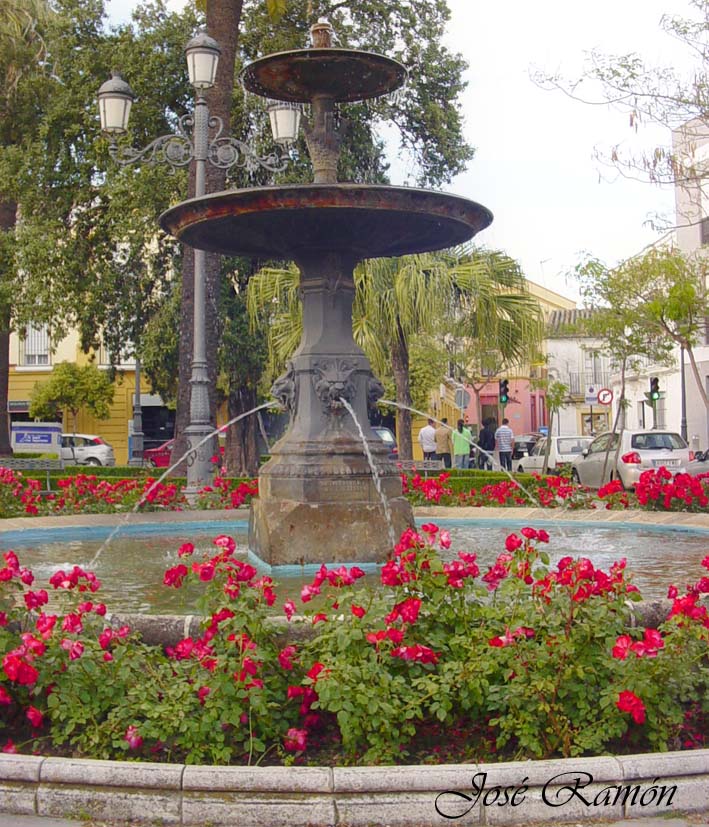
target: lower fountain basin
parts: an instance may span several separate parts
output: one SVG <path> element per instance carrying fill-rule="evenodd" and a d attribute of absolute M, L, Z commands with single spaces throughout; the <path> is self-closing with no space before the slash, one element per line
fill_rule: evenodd
<path fill-rule="evenodd" d="M 185 512 L 182 522 L 174 513 L 168 522 L 157 522 L 162 515 L 142 514 L 140 523 L 125 525 L 92 566 L 91 560 L 112 529 L 99 523 L 103 515 L 82 519 L 91 525 L 33 529 L 0 532 L 0 551 L 15 549 L 21 564 L 33 569 L 38 587 L 46 587 L 47 580 L 56 570 L 77 564 L 93 569 L 102 582 L 101 597 L 111 611 L 151 614 L 194 614 L 201 590 L 198 586 L 177 590 L 162 585 L 164 571 L 180 562 L 176 551 L 184 541 L 194 542 L 197 556 L 216 553 L 211 540 L 222 533 L 235 537 L 242 556 L 277 581 L 279 599 L 273 611 L 280 614 L 283 599 L 290 598 L 298 602 L 302 585 L 311 582 L 320 564 L 271 566 L 249 554 L 247 547 L 248 523 L 245 512 L 204 512 L 198 521 Z M 622 557 L 645 599 L 665 598 L 670 582 L 680 587 L 701 572 L 701 561 L 706 555 L 709 527 L 682 527 L 682 519 L 693 515 L 676 515 L 678 525 L 653 524 L 653 518 L 665 516 L 642 513 L 643 522 L 612 522 L 611 517 L 627 517 L 616 512 L 605 512 L 606 521 L 575 519 L 561 520 L 550 511 L 539 517 L 519 516 L 514 509 L 495 509 L 495 518 L 469 519 L 418 516 L 417 523 L 433 522 L 451 531 L 452 547 L 441 555 L 452 560 L 460 549 L 476 553 L 481 570 L 492 564 L 504 546 L 506 535 L 526 525 L 547 529 L 551 537 L 547 549 L 553 562 L 568 554 L 589 557 L 595 565 L 605 570 Z M 351 548 L 342 545 L 340 558 L 327 562 L 333 566 L 357 562 Z M 376 584 L 378 565 L 358 563 L 368 574 L 366 583 Z"/>
<path fill-rule="evenodd" d="M 221 254 L 290 259 L 297 259 L 301 253 L 311 256 L 315 251 L 348 253 L 354 260 L 405 255 L 453 247 L 468 240 L 491 223 L 493 216 L 489 210 L 476 202 L 453 195 L 412 188 L 350 184 L 313 184 L 282 187 L 264 187 L 226 191 L 181 202 L 159 217 L 162 228 L 190 246 Z"/>

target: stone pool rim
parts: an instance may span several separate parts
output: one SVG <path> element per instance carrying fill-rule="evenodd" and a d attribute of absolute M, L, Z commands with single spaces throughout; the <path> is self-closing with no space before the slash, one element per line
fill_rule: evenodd
<path fill-rule="evenodd" d="M 445 520 L 447 524 L 468 523 L 501 523 L 509 525 L 511 529 L 525 525 L 548 527 L 552 525 L 574 524 L 582 528 L 611 526 L 624 529 L 641 527 L 647 530 L 709 533 L 709 512 L 657 512 L 634 509 L 621 510 L 589 509 L 568 510 L 512 507 L 472 507 L 416 506 L 413 512 L 418 523 L 427 520 Z M 83 514 L 40 517 L 17 517 L 0 519 L 0 542 L 24 542 L 35 533 L 39 539 L 50 537 L 67 529 L 78 529 L 87 533 L 106 534 L 125 521 L 117 535 L 166 532 L 177 533 L 213 523 L 215 531 L 230 523 L 241 528 L 247 525 L 249 507 L 226 510 L 198 510 L 147 512 L 132 514 L 126 520 L 126 513 L 98 514 Z"/>
<path fill-rule="evenodd" d="M 361 767 L 264 767 L 167 764 L 0 754 L 0 812 L 49 817 L 107 819 L 131 824 L 198 825 L 254 827 L 366 827 L 377 824 L 392 827 L 423 827 L 451 822 L 435 812 L 439 794 L 449 791 L 470 794 L 472 777 L 479 772 L 488 772 L 486 786 L 526 787 L 522 807 L 473 806 L 459 824 L 497 824 L 639 818 L 709 812 L 709 749 L 691 751 L 479 764 L 404 765 Z M 654 797 L 643 807 L 637 795 L 603 806 L 587 806 L 572 796 L 564 807 L 550 804 L 580 772 L 592 780 L 584 791 L 588 801 L 608 786 L 650 793 L 651 788 L 676 787 L 670 806 L 654 806 Z M 453 806 L 449 795 L 446 806 Z"/>

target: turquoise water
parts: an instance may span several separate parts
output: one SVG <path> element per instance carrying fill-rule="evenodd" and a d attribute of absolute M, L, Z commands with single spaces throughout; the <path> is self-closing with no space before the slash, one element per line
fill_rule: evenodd
<path fill-rule="evenodd" d="M 187 614 L 194 610 L 198 592 L 171 589 L 162 584 L 164 571 L 178 562 L 177 551 L 182 542 L 193 541 L 197 552 L 213 553 L 212 539 L 223 532 L 236 538 L 240 554 L 254 562 L 246 547 L 247 521 L 235 522 L 134 525 L 122 530 L 103 551 L 93 568 L 102 583 L 101 597 L 111 611 Z M 669 583 L 682 587 L 707 572 L 699 566 L 701 559 L 709 553 L 709 532 L 617 526 L 600 527 L 596 524 L 566 524 L 536 521 L 533 526 L 546 528 L 550 535 L 548 550 L 554 562 L 567 554 L 589 557 L 597 567 L 607 569 L 615 561 L 625 557 L 635 582 L 645 597 L 665 597 Z M 56 570 L 76 564 L 87 567 L 111 529 L 85 529 L 33 530 L 0 533 L 0 551 L 15 549 L 22 564 L 32 568 L 37 579 L 35 588 L 42 587 Z M 506 536 L 525 524 L 499 520 L 436 520 L 438 525 L 451 531 L 452 545 L 446 556 L 451 557 L 461 550 L 477 553 L 481 568 L 493 562 L 498 553 L 503 550 Z M 271 571 L 269 566 L 259 566 L 264 573 L 269 573 L 282 586 L 278 590 L 278 607 L 288 597 L 297 597 L 303 584 L 311 581 L 314 567 L 292 567 Z M 372 566 L 367 579 L 376 582 L 376 567 Z"/>

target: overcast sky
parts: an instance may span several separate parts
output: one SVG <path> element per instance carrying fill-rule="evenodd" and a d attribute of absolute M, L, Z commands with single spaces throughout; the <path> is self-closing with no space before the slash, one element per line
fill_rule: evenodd
<path fill-rule="evenodd" d="M 686 56 L 658 26 L 662 14 L 669 10 L 678 15 L 690 12 L 687 0 L 595 0 L 592 4 L 563 0 L 494 0 L 448 0 L 453 15 L 447 44 L 469 62 L 468 85 L 463 102 L 466 138 L 478 150 L 466 173 L 457 177 L 446 189 L 484 204 L 493 211 L 496 220 L 476 239 L 483 245 L 500 248 L 520 261 L 527 277 L 572 298 L 576 295 L 575 281 L 565 278 L 585 250 L 611 264 L 638 252 L 658 236 L 646 223 L 653 213 L 672 214 L 673 193 L 648 184 L 626 180 L 594 159 L 594 149 L 628 141 L 651 147 L 670 138 L 661 131 L 646 129 L 634 138 L 626 115 L 602 106 L 587 106 L 556 92 L 540 90 L 528 77 L 534 68 L 578 78 L 583 70 L 584 53 L 595 48 L 609 54 L 640 53 L 649 63 L 681 65 Z M 109 0 L 112 19 L 126 19 L 134 0 Z M 394 183 L 401 183 L 406 170 L 392 166 Z M 183 0 L 170 0 L 174 8 Z"/>

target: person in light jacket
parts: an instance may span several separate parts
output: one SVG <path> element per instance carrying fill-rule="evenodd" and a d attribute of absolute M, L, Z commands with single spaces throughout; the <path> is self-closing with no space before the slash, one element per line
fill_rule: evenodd
<path fill-rule="evenodd" d="M 459 419 L 456 428 L 452 433 L 453 444 L 454 468 L 465 469 L 469 468 L 469 462 L 470 446 L 472 442 L 472 434 L 469 428 L 465 427 L 463 419 Z"/>

